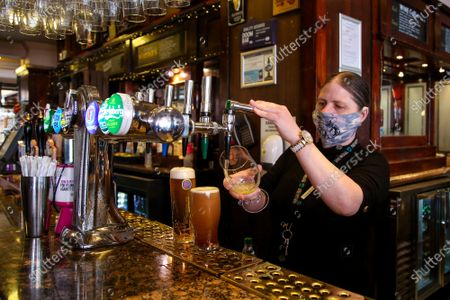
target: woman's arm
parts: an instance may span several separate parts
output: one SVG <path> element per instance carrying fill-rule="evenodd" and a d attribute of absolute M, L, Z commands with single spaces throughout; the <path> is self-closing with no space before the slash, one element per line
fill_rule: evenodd
<path fill-rule="evenodd" d="M 314 144 L 309 144 L 296 153 L 296 157 L 307 175 L 311 183 L 315 187 L 327 187 L 318 190 L 322 199 L 331 210 L 340 215 L 347 216 L 351 216 L 357 213 L 363 200 L 363 192 L 360 186 L 331 163 L 318 149 Z M 298 141 L 301 130 L 286 107 L 273 103 L 262 101 L 255 101 L 251 100 L 250 103 L 254 108 L 254 112 L 259 116 L 273 122 L 276 126 L 282 138 L 292 145 Z"/>

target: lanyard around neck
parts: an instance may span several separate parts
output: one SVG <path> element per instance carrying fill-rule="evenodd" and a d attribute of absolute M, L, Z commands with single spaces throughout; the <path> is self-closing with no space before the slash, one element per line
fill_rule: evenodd
<path fill-rule="evenodd" d="M 312 185 L 303 195 L 302 193 L 307 181 L 307 174 L 305 173 L 301 180 L 299 184 L 293 200 L 292 203 L 295 205 L 300 204 L 301 201 L 306 199 L 315 189 Z M 355 139 L 352 144 L 343 148 L 342 148 L 341 152 L 337 155 L 333 161 L 333 165 L 335 165 L 335 166 L 350 153 L 354 151 L 353 150 L 356 146 L 359 140 Z"/>

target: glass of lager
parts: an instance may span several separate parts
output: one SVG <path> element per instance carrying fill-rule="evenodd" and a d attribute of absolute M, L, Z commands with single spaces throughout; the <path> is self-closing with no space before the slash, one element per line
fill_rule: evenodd
<path fill-rule="evenodd" d="M 194 169 L 185 167 L 176 167 L 171 169 L 170 174 L 170 193 L 171 197 L 172 219 L 174 237 L 176 242 L 184 244 L 193 242 L 193 232 L 190 220 L 190 209 L 189 205 L 190 189 L 196 186 L 195 173 Z"/>
<path fill-rule="evenodd" d="M 209 251 L 215 250 L 219 247 L 218 238 L 218 227 L 220 216 L 220 193 L 218 187 L 205 186 L 207 187 L 197 187 L 191 189 L 190 207 L 191 211 L 191 219 L 194 230 L 195 244 L 200 248 Z"/>

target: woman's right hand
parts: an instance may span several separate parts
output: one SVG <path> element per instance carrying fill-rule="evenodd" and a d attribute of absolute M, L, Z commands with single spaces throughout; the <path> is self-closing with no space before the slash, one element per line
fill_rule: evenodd
<path fill-rule="evenodd" d="M 299 137 L 300 129 L 295 120 L 289 111 L 286 106 L 270 102 L 264 101 L 260 101 L 250 100 L 250 104 L 254 109 L 254 113 L 261 117 L 273 122 L 278 130 L 282 138 L 292 145 L 298 141 Z"/>

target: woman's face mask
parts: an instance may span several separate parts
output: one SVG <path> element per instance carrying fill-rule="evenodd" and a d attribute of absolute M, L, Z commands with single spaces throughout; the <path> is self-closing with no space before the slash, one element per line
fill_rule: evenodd
<path fill-rule="evenodd" d="M 337 114 L 322 112 L 315 110 L 312 115 L 315 126 L 318 131 L 324 148 L 328 148 L 343 144 L 345 142 L 353 136 L 354 136 L 357 130 L 361 125 L 361 112 L 357 112 L 348 114 Z"/>

